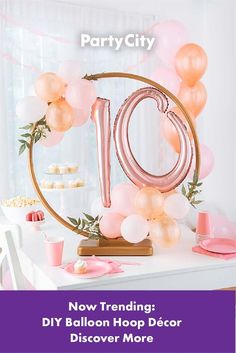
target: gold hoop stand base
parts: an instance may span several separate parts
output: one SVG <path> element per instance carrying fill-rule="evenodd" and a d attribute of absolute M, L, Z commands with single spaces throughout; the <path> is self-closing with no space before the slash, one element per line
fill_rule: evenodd
<path fill-rule="evenodd" d="M 81 240 L 81 241 L 77 249 L 77 254 L 80 256 L 89 256 L 93 255 L 104 256 L 149 256 L 153 255 L 153 250 L 152 243 L 150 239 L 146 239 L 141 242 L 136 244 L 132 244 L 122 239 L 95 240 L 88 239 L 86 240 Z"/>

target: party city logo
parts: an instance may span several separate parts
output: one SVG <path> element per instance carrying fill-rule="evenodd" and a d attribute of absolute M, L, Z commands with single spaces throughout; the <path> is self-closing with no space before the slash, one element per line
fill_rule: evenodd
<path fill-rule="evenodd" d="M 118 37 L 113 35 L 103 36 L 99 37 L 84 33 L 80 34 L 80 46 L 83 48 L 88 47 L 99 48 L 105 47 L 109 47 L 117 51 L 121 49 L 124 46 L 130 48 L 142 48 L 148 51 L 151 50 L 155 42 L 156 37 L 148 37 L 143 34 L 138 34 L 130 33 L 122 37 Z"/>

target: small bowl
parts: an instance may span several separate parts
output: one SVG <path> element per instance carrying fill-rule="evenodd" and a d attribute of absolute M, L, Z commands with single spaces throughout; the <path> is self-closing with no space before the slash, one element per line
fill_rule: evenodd
<path fill-rule="evenodd" d="M 17 223 L 22 224 L 26 222 L 26 215 L 31 212 L 39 210 L 41 205 L 39 202 L 38 204 L 30 206 L 20 207 L 9 207 L 1 205 L 1 208 L 4 215 L 11 223 Z"/>
<path fill-rule="evenodd" d="M 45 223 L 45 219 L 41 221 L 26 221 L 26 224 L 33 228 L 35 232 L 36 231 L 41 231 L 41 225 L 43 225 Z"/>

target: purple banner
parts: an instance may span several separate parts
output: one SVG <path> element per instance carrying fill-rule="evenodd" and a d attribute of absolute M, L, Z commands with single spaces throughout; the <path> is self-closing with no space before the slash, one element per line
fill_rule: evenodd
<path fill-rule="evenodd" d="M 0 352 L 47 353 L 51 352 L 64 353 L 76 352 L 85 353 L 115 352 L 176 353 L 235 353 L 234 341 L 235 331 L 235 299 L 234 292 L 224 291 L 194 291 L 175 291 L 116 291 L 30 292 L 15 292 L 0 292 Z"/>

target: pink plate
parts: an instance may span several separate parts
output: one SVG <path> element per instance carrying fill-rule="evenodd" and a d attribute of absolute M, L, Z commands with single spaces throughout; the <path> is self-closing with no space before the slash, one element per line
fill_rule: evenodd
<path fill-rule="evenodd" d="M 212 239 L 207 239 L 202 241 L 199 245 L 204 249 L 211 252 L 223 254 L 229 254 L 236 253 L 236 241 L 232 239 L 222 238 L 210 238 Z"/>
<path fill-rule="evenodd" d="M 65 271 L 69 273 L 78 277 L 87 279 L 99 277 L 103 276 L 111 271 L 112 269 L 111 265 L 108 263 L 100 261 L 97 261 L 93 259 L 88 259 L 86 260 L 87 266 L 87 272 L 83 274 L 79 274 L 74 272 L 74 263 L 76 262 L 69 263 L 64 267 Z"/>

